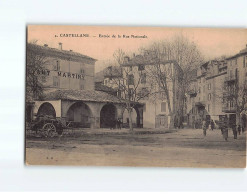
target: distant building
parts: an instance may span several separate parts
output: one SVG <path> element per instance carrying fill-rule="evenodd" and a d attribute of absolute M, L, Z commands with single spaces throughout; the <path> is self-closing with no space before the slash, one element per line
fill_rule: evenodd
<path fill-rule="evenodd" d="M 107 86 L 117 90 L 118 97 L 126 98 L 116 82 L 118 79 L 115 78 L 122 78 L 127 82 L 129 82 L 129 95 L 137 85 L 137 92 L 144 94 L 150 90 L 158 92 L 147 96 L 139 100 L 140 103 L 144 104 L 144 108 L 138 108 L 139 112 L 144 114 L 141 116 L 137 113 L 135 108 L 132 114 L 132 119 L 134 126 L 138 126 L 138 124 L 143 124 L 143 127 L 150 128 L 168 128 L 170 125 L 171 118 L 168 108 L 166 97 L 164 92 L 157 83 L 152 82 L 147 70 L 151 67 L 155 65 L 153 61 L 148 60 L 145 56 L 137 55 L 132 58 L 126 56 L 123 64 L 119 67 L 110 66 L 105 69 L 104 80 L 103 82 L 105 86 Z M 179 113 L 179 109 L 181 109 L 182 101 L 180 92 L 179 87 L 179 79 L 182 73 L 182 71 L 178 64 L 174 61 L 167 61 L 162 64 L 172 75 L 173 79 L 172 81 L 168 81 L 168 85 L 170 93 L 170 97 L 171 107 L 172 111 L 176 114 L 177 120 L 182 120 L 182 115 L 180 117 Z M 123 123 L 127 124 L 129 119 L 128 118 L 127 112 L 124 112 L 123 117 Z M 126 79 L 126 71 L 129 73 Z"/>
<path fill-rule="evenodd" d="M 242 90 L 247 90 L 247 45 L 246 48 L 242 50 L 237 54 L 228 58 L 227 57 L 227 62 L 228 66 L 227 75 L 224 82 L 224 103 L 223 110 L 227 115 L 229 120 L 229 124 L 244 124 L 244 125 L 246 129 L 246 114 L 247 106 L 245 103 L 245 108 L 239 108 L 242 106 L 237 102 L 238 100 L 237 99 L 247 95 L 247 93 Z M 241 114 L 239 115 L 239 117 L 237 113 Z"/>
<path fill-rule="evenodd" d="M 201 128 L 202 120 L 208 120 L 213 119 L 216 123 L 219 121 L 220 117 L 224 115 L 224 112 L 222 111 L 223 101 L 223 92 L 224 82 L 227 72 L 227 62 L 224 60 L 219 61 L 217 60 L 213 60 L 207 62 L 203 64 L 197 69 L 197 73 L 192 80 L 191 89 L 189 92 L 187 102 L 187 108 L 188 118 L 188 122 L 189 126 L 197 128 Z"/>

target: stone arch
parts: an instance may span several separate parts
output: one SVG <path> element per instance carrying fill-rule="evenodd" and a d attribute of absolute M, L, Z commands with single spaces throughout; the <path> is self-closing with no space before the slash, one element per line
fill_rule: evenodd
<path fill-rule="evenodd" d="M 55 109 L 52 104 L 48 102 L 45 102 L 41 104 L 38 110 L 37 115 L 38 116 L 46 116 L 44 115 L 49 116 L 53 118 L 56 118 L 56 113 Z"/>
<path fill-rule="evenodd" d="M 116 126 L 117 114 L 117 110 L 116 106 L 110 103 L 111 104 L 106 104 L 101 108 L 100 113 L 100 128 L 115 128 Z"/>
<path fill-rule="evenodd" d="M 67 123 L 71 123 L 73 127 L 75 127 L 90 128 L 92 125 L 92 112 L 88 105 L 85 103 L 81 101 L 77 102 L 76 102 L 70 105 L 66 113 L 66 119 Z"/>
<path fill-rule="evenodd" d="M 137 106 L 132 107 L 134 108 L 132 112 L 132 119 L 133 127 L 135 128 L 139 128 L 141 127 L 141 123 L 140 118 L 141 120 L 141 115 L 139 110 Z M 127 108 L 123 109 L 122 114 L 123 126 L 125 127 L 129 127 L 129 118 L 127 109 L 125 109 Z"/>

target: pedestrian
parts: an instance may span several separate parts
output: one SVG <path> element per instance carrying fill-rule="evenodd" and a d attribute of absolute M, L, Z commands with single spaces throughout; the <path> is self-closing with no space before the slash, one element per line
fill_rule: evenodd
<path fill-rule="evenodd" d="M 210 123 L 211 127 L 212 132 L 214 129 L 214 123 L 212 119 L 211 121 L 211 125 Z"/>
<path fill-rule="evenodd" d="M 121 129 L 121 122 L 119 118 L 118 117 L 117 124 L 117 128 L 120 129 Z"/>
<path fill-rule="evenodd" d="M 204 119 L 202 123 L 203 132 L 204 138 L 206 136 L 206 132 L 207 128 L 206 121 Z"/>
<path fill-rule="evenodd" d="M 225 124 L 224 123 L 223 130 L 223 137 L 225 140 L 226 142 L 228 138 L 228 126 Z"/>
<path fill-rule="evenodd" d="M 237 132 L 236 125 L 234 123 L 232 126 L 233 136 L 234 134 L 234 139 L 237 139 Z"/>
<path fill-rule="evenodd" d="M 241 127 L 242 126 L 238 125 L 238 130 L 239 136 L 241 133 Z"/>

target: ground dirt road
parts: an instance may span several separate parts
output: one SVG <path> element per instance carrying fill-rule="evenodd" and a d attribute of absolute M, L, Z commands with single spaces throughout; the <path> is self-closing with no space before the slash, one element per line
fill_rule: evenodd
<path fill-rule="evenodd" d="M 126 130 L 110 130 L 103 129 L 101 130 L 83 130 L 71 135 L 66 135 L 60 138 L 48 138 L 48 139 L 33 137 L 28 137 L 26 141 L 26 163 L 29 165 L 71 165 L 94 166 L 134 166 L 177 167 L 231 167 L 241 168 L 246 167 L 246 134 L 241 134 L 236 141 L 233 138 L 232 132 L 229 130 L 229 138 L 227 142 L 222 138 L 220 130 L 207 130 L 207 136 L 203 138 L 202 130 L 196 129 L 186 129 L 166 131 L 162 131 L 146 130 L 150 133 L 145 133 L 145 129 L 139 132 L 135 130 L 136 133 L 131 134 Z"/>

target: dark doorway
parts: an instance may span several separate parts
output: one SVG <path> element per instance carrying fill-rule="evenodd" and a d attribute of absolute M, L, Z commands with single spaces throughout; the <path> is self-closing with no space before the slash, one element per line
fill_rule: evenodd
<path fill-rule="evenodd" d="M 91 128 L 91 116 L 92 116 L 90 108 L 85 103 L 81 102 L 77 102 L 70 106 L 70 107 L 67 112 L 67 125 L 68 125 L 72 127 Z"/>
<path fill-rule="evenodd" d="M 56 118 L 56 113 L 54 107 L 53 108 L 52 104 L 48 103 L 43 103 L 40 107 L 38 111 L 37 116 L 48 116 L 54 118 Z"/>
<path fill-rule="evenodd" d="M 116 107 L 112 104 L 106 104 L 108 105 L 104 105 L 101 110 L 100 115 L 100 128 L 116 128 Z"/>

